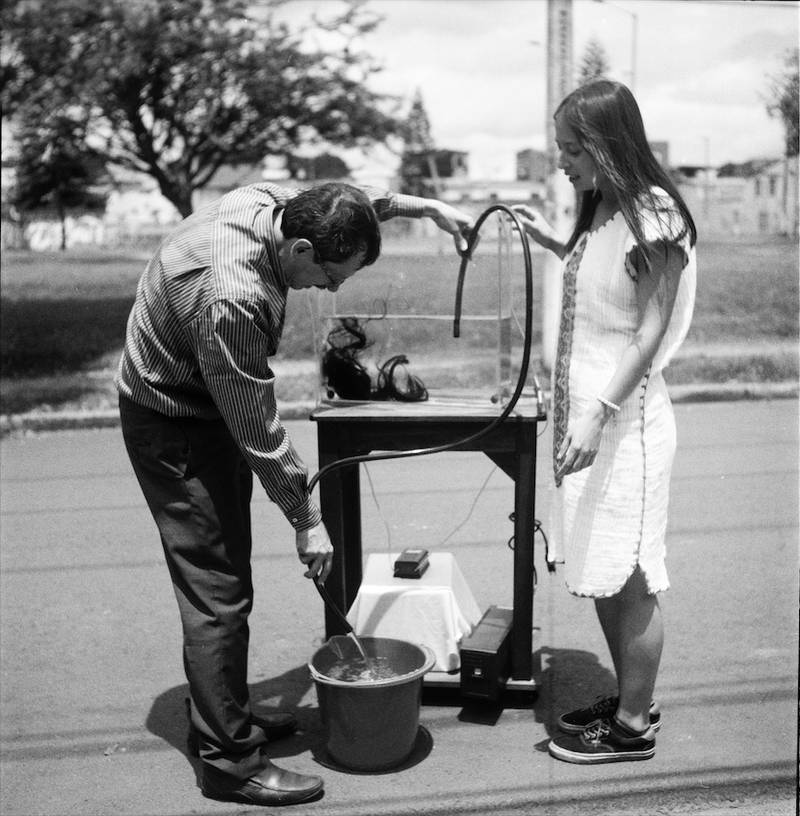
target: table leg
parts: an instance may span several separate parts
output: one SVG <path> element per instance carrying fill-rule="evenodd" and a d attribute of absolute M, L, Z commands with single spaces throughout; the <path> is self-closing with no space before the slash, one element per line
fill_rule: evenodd
<path fill-rule="evenodd" d="M 321 509 L 324 523 L 329 534 L 335 551 L 332 571 L 325 585 L 331 598 L 345 614 L 356 597 L 362 576 L 362 550 L 359 465 L 351 465 L 331 471 L 322 478 L 319 483 Z M 353 451 L 343 450 L 336 443 L 335 433 L 328 433 L 320 426 L 318 442 L 320 468 L 351 455 Z M 325 614 L 326 637 L 344 633 L 341 622 L 326 609 Z"/>
<path fill-rule="evenodd" d="M 535 424 L 532 428 L 521 423 L 519 427 L 516 456 L 515 492 L 513 618 L 511 653 L 511 675 L 513 680 L 532 680 L 532 648 L 534 552 L 535 474 L 536 441 Z"/>

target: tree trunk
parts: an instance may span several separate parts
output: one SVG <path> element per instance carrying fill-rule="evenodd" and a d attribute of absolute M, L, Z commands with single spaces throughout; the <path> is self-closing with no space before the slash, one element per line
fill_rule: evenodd
<path fill-rule="evenodd" d="M 176 207 L 182 218 L 185 218 L 193 212 L 192 199 L 191 192 L 187 195 L 181 194 L 176 198 L 170 199 Z"/>
<path fill-rule="evenodd" d="M 67 247 L 66 213 L 66 210 L 62 204 L 59 196 L 57 199 L 57 210 L 61 226 L 61 245 L 60 247 L 61 251 L 65 251 Z"/>
<path fill-rule="evenodd" d="M 162 194 L 168 200 L 175 206 L 182 218 L 185 218 L 193 212 L 192 199 L 192 188 L 187 184 L 182 184 L 163 178 L 158 178 L 159 187 Z"/>

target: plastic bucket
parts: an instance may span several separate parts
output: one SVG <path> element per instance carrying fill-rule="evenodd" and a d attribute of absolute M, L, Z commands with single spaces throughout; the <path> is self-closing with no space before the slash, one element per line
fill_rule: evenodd
<path fill-rule="evenodd" d="M 385 658 L 394 675 L 388 679 L 346 682 L 327 675 L 335 663 L 358 658 L 358 650 L 350 637 L 334 636 L 314 654 L 308 666 L 315 684 L 323 723 L 328 733 L 327 750 L 330 758 L 343 767 L 360 771 L 376 771 L 389 769 L 402 763 L 413 751 L 419 726 L 419 715 L 423 677 L 434 665 L 435 657 L 429 649 L 402 640 L 374 637 L 359 637 L 367 657 Z"/>

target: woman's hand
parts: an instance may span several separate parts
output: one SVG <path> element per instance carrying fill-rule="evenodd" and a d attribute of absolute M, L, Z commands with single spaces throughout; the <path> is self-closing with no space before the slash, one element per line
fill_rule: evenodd
<path fill-rule="evenodd" d="M 605 408 L 598 402 L 598 408 L 592 407 L 583 412 L 574 422 L 570 423 L 560 448 L 556 454 L 557 474 L 558 478 L 577 472 L 592 465 L 598 452 L 603 429 L 608 418 Z"/>
<path fill-rule="evenodd" d="M 560 257 L 564 256 L 564 246 L 558 239 L 554 230 L 540 212 L 526 205 L 516 205 L 511 208 L 518 215 L 525 230 L 538 244 L 552 251 Z"/>
<path fill-rule="evenodd" d="M 302 563 L 308 566 L 308 570 L 304 574 L 306 578 L 317 579 L 320 583 L 324 583 L 331 571 L 333 556 L 333 548 L 327 531 L 323 523 L 319 524 L 309 529 L 296 532 L 296 546 L 299 558 Z"/>

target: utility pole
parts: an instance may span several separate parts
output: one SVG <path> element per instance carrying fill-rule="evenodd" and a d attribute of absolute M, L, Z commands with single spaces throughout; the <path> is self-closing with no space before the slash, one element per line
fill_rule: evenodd
<path fill-rule="evenodd" d="M 558 170 L 555 138 L 554 113 L 562 99 L 573 89 L 573 55 L 572 0 L 547 0 L 547 73 L 546 132 L 548 170 L 547 193 L 547 218 L 559 237 L 564 238 L 569 234 L 574 203 L 574 193 L 566 177 Z M 560 279 L 561 261 L 554 255 L 547 251 L 543 276 L 542 353 L 543 367 L 549 372 L 553 370 L 558 332 L 561 283 Z"/>
<path fill-rule="evenodd" d="M 630 89 L 632 93 L 636 94 L 637 52 L 638 28 L 638 15 L 634 12 L 615 3 L 610 0 L 595 0 L 595 2 L 604 3 L 630 16 L 632 25 L 631 32 L 631 56 L 630 79 Z"/>

